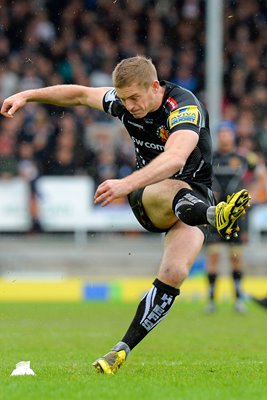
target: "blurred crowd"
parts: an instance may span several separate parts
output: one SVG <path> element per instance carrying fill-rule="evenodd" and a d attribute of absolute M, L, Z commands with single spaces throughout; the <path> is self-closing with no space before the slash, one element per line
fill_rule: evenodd
<path fill-rule="evenodd" d="M 55 0 L 1 0 L 0 11 L 0 101 L 18 91 L 56 84 L 71 83 L 93 86 L 112 86 L 111 73 L 117 62 L 126 57 L 143 54 L 151 57 L 156 65 L 160 79 L 166 79 L 194 91 L 205 103 L 205 1 L 199 0 Z M 93 177 L 96 185 L 108 178 L 122 177 L 134 170 L 135 158 L 132 143 L 121 124 L 103 113 L 84 107 L 62 108 L 53 106 L 30 103 L 11 120 L 0 118 L 0 177 L 22 176 L 34 186 L 35 179 L 43 175 L 74 175 L 87 174 Z M 267 116 L 265 112 L 267 99 L 267 6 L 265 1 L 245 0 L 224 0 L 224 80 L 223 119 L 229 121 L 234 127 L 239 151 L 246 155 L 254 166 L 254 202 L 263 202 L 267 200 L 266 162 L 267 158 Z"/>

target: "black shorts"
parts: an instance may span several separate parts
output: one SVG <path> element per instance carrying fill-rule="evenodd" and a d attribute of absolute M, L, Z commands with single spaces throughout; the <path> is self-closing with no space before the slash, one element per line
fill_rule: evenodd
<path fill-rule="evenodd" d="M 128 200 L 132 210 L 136 218 L 141 225 L 147 230 L 151 232 L 156 232 L 161 233 L 166 231 L 162 230 L 154 226 L 153 224 L 147 215 L 143 206 L 142 201 L 142 197 L 144 189 L 144 188 L 136 190 L 128 195 Z"/>
<path fill-rule="evenodd" d="M 167 232 L 170 228 L 165 230 L 155 227 L 147 215 L 143 206 L 142 201 L 142 197 L 144 188 L 136 190 L 128 195 L 128 200 L 134 214 L 139 223 L 147 230 L 151 232 L 155 232 L 162 233 Z M 196 195 L 209 206 L 215 205 L 215 200 L 212 191 L 204 185 L 199 183 L 191 182 L 187 181 Z M 203 232 L 206 236 L 207 227 L 202 226 L 198 226 Z"/>

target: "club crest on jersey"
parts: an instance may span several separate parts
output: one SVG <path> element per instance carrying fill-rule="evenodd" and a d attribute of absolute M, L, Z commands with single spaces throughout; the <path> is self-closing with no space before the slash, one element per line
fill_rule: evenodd
<path fill-rule="evenodd" d="M 240 158 L 234 156 L 230 158 L 228 163 L 230 167 L 230 168 L 235 169 L 237 169 L 241 167 L 241 162 Z"/>
<path fill-rule="evenodd" d="M 170 113 L 169 120 L 170 129 L 171 129 L 176 126 L 183 123 L 188 123 L 192 124 L 197 125 L 199 120 L 199 114 L 198 107 L 195 105 L 190 105 L 192 106 L 188 106 L 182 107 Z"/>
<path fill-rule="evenodd" d="M 165 126 L 160 126 L 157 133 L 158 133 L 158 135 L 162 141 L 162 142 L 166 142 L 169 136 L 169 132 L 166 128 Z"/>

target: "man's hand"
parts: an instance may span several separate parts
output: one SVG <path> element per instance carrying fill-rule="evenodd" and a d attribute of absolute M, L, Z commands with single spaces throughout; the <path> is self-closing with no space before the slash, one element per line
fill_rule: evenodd
<path fill-rule="evenodd" d="M 127 182 L 124 177 L 123 179 L 113 179 L 107 180 L 100 184 L 97 189 L 94 198 L 94 203 L 97 204 L 101 203 L 102 207 L 106 206 L 114 200 L 118 198 L 127 196 L 131 191 L 131 189 L 127 183 Z"/>
<path fill-rule="evenodd" d="M 5 100 L 4 101 L 1 108 L 1 114 L 6 117 L 9 118 L 13 118 L 14 114 L 23 107 L 26 103 L 27 102 L 25 97 L 20 93 L 14 95 L 9 97 Z"/>

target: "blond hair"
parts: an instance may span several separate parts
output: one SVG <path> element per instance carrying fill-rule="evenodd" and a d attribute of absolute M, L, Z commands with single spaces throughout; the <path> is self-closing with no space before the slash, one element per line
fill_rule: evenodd
<path fill-rule="evenodd" d="M 121 88 L 132 85 L 134 82 L 141 86 L 149 87 L 153 81 L 158 79 L 156 69 L 154 65 L 150 59 L 143 56 L 136 56 L 129 58 L 125 59 L 118 63 L 114 70 L 112 74 L 112 78 L 113 82 L 115 88 Z"/>

